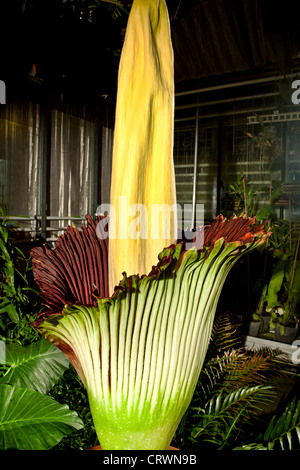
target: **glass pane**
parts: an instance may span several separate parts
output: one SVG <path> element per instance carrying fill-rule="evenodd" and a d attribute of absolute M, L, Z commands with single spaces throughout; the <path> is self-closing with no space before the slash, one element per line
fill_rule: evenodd
<path fill-rule="evenodd" d="M 212 125 L 208 127 L 200 127 L 198 133 L 198 148 L 197 163 L 196 186 L 196 194 L 195 203 L 199 210 L 199 217 L 195 216 L 197 221 L 204 220 L 209 221 L 216 216 L 217 198 L 217 127 Z M 183 210 L 185 205 L 189 205 L 190 218 L 185 216 L 185 220 L 191 219 L 193 198 L 194 174 L 195 133 L 195 127 L 189 128 L 176 128 L 174 135 L 174 155 L 177 198 L 177 203 L 181 205 Z"/>
<path fill-rule="evenodd" d="M 25 103 L 17 102 L 10 105 L 8 104 L 3 107 L 3 111 L 0 116 L 0 137 L 0 202 L 2 207 L 8 206 L 9 215 L 28 216 L 34 217 L 38 213 L 40 188 L 39 161 L 39 129 L 40 123 L 39 106 L 31 102 Z"/>
<path fill-rule="evenodd" d="M 95 212 L 97 204 L 94 200 L 93 184 L 95 171 L 95 148 L 98 129 L 95 123 L 81 119 L 77 117 L 57 110 L 52 110 L 51 146 L 50 167 L 50 186 L 49 197 L 50 207 L 49 214 L 51 218 L 51 227 L 55 227 L 66 228 L 67 224 L 76 223 L 76 217 L 80 225 L 86 214 Z M 56 236 L 53 230 L 52 237 Z"/>
<path fill-rule="evenodd" d="M 234 212 L 238 214 L 246 210 L 248 216 L 254 215 L 265 206 L 269 204 L 270 196 L 270 191 L 281 184 L 282 152 L 282 137 L 281 128 L 277 129 L 274 125 L 267 125 L 264 127 L 259 124 L 253 124 L 249 125 L 245 120 L 238 122 L 227 122 L 224 126 L 223 137 L 222 180 L 222 195 L 221 202 L 222 212 L 229 216 Z"/>

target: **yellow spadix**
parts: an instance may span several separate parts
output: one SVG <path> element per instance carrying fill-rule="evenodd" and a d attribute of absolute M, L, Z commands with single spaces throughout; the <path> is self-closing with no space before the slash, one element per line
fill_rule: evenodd
<path fill-rule="evenodd" d="M 128 22 L 119 68 L 116 116 L 114 139 L 111 192 L 110 203 L 114 210 L 115 217 L 111 217 L 109 249 L 109 278 L 110 294 L 121 279 L 124 271 L 131 274 L 147 274 L 157 262 L 157 254 L 176 240 L 176 198 L 173 158 L 174 88 L 173 53 L 170 35 L 170 26 L 167 8 L 164 0 L 134 0 Z M 160 214 L 160 225 L 157 221 Z"/>

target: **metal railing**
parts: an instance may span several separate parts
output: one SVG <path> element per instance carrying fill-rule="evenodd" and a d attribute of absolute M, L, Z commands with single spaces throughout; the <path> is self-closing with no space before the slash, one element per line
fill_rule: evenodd
<path fill-rule="evenodd" d="M 75 226 L 80 227 L 84 224 L 86 220 L 84 216 L 47 216 L 43 218 L 42 216 L 35 216 L 31 217 L 27 216 L 9 216 L 5 218 L 6 222 L 5 225 L 9 230 L 11 235 L 13 234 L 16 243 L 36 241 L 42 239 L 48 242 L 56 242 L 58 236 L 66 231 L 68 226 L 72 225 Z"/>

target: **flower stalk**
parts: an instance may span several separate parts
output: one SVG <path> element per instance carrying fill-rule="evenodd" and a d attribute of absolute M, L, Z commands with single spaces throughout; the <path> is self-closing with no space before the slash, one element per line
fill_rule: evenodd
<path fill-rule="evenodd" d="M 151 218 L 153 208 L 174 207 L 176 203 L 175 177 L 173 159 L 174 101 L 173 53 L 167 7 L 164 0 L 135 0 L 132 6 L 127 26 L 119 67 L 118 85 L 112 169 L 110 203 L 115 212 L 115 217 L 110 221 L 116 225 L 110 227 L 110 232 L 117 235 L 110 239 L 109 262 L 109 276 L 110 296 L 123 275 L 123 271 L 135 274 L 148 272 L 156 261 L 158 252 L 177 240 L 177 212 L 172 210 L 168 216 L 169 230 L 165 234 L 162 216 L 157 227 L 157 236 L 152 237 L 150 223 L 147 227 L 141 211 L 139 219 L 140 225 L 140 237 L 133 239 L 127 230 L 122 231 L 122 226 L 128 227 L 132 223 L 139 223 L 132 218 L 139 211 L 140 204 Z M 129 208 L 134 208 L 134 213 L 125 214 L 121 202 L 125 197 Z"/>

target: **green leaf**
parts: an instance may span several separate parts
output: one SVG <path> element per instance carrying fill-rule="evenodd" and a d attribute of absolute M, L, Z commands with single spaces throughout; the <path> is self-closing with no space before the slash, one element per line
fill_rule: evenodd
<path fill-rule="evenodd" d="M 272 211 L 272 206 L 266 206 L 261 211 L 260 210 L 256 216 L 256 221 L 259 222 L 266 219 L 271 215 Z"/>
<path fill-rule="evenodd" d="M 299 449 L 300 439 L 300 400 L 297 401 L 296 397 L 289 401 L 281 415 L 274 415 L 271 420 L 264 434 L 264 440 L 268 443 L 268 447 L 274 447 L 275 443 L 279 442 L 282 450 L 293 450 L 295 444 Z"/>
<path fill-rule="evenodd" d="M 18 323 L 19 319 L 19 316 L 16 308 L 7 297 L 4 297 L 2 304 L 1 303 L 2 308 L 0 309 L 0 313 L 7 313 L 12 322 L 17 323 Z"/>
<path fill-rule="evenodd" d="M 10 366 L 7 372 L 0 380 L 0 384 L 4 383 L 21 387 L 28 388 L 43 393 L 47 393 L 60 378 L 69 365 L 69 362 L 65 355 L 55 346 L 43 339 L 24 347 L 16 345 L 6 345 L 6 365 Z"/>
<path fill-rule="evenodd" d="M 191 434 L 192 438 L 196 439 L 203 442 L 210 442 L 219 445 L 221 449 L 228 439 L 232 436 L 248 413 L 258 410 L 262 404 L 267 403 L 273 398 L 272 387 L 259 385 L 251 387 L 242 387 L 237 389 L 226 395 L 221 392 L 207 401 L 204 411 L 195 416 L 198 420 L 193 429 Z"/>
<path fill-rule="evenodd" d="M 0 384 L 0 449 L 4 450 L 8 449 L 31 450 L 45 450 L 49 449 L 58 443 L 65 436 L 76 430 L 81 429 L 83 425 L 77 414 L 69 409 L 66 405 L 62 405 L 58 403 L 50 397 L 31 390 L 4 384 Z"/>
<path fill-rule="evenodd" d="M 278 301 L 278 295 L 282 286 L 284 278 L 285 270 L 285 263 L 283 259 L 282 259 L 277 263 L 268 286 L 267 301 L 269 306 L 274 304 L 275 306 Z"/>
<path fill-rule="evenodd" d="M 10 260 L 10 255 L 5 245 L 4 241 L 0 238 L 0 254 L 1 252 L 3 253 L 3 257 L 7 259 L 8 260 Z M 5 241 L 5 236 L 4 239 Z"/>
<path fill-rule="evenodd" d="M 3 268 L 4 276 L 5 274 L 7 284 L 9 285 L 12 290 L 12 292 L 15 292 L 15 269 L 13 264 L 12 261 L 6 261 Z"/>
<path fill-rule="evenodd" d="M 258 321 L 262 322 L 262 320 L 261 316 L 257 313 L 253 313 L 252 315 L 253 319 Z"/>
<path fill-rule="evenodd" d="M 8 237 L 8 232 L 6 228 L 2 225 L 0 229 L 1 234 L 5 243 L 7 243 Z"/>

